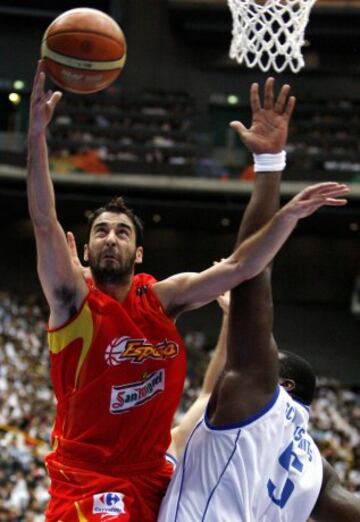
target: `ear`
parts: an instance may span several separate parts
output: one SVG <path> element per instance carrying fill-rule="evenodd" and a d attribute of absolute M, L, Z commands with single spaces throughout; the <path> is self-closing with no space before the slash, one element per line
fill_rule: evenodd
<path fill-rule="evenodd" d="M 89 260 L 88 249 L 88 245 L 86 244 L 85 243 L 84 248 L 83 255 L 84 261 L 88 262 Z"/>
<path fill-rule="evenodd" d="M 279 380 L 279 384 L 283 387 L 284 387 L 286 391 L 290 392 L 294 390 L 296 386 L 296 384 L 294 380 L 293 379 L 283 378 L 280 377 Z"/>
<path fill-rule="evenodd" d="M 141 246 L 137 247 L 136 251 L 135 264 L 141 264 L 143 260 L 143 248 L 144 247 Z"/>

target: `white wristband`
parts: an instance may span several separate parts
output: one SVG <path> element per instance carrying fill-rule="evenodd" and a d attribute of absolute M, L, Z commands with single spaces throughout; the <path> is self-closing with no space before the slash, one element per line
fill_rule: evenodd
<path fill-rule="evenodd" d="M 272 154 L 253 154 L 254 162 L 254 172 L 279 172 L 284 170 L 286 165 L 286 151 L 281 151 L 283 152 Z"/>

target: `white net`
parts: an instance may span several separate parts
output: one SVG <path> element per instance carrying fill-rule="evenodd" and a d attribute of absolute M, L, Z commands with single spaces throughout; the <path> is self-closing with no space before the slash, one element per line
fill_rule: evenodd
<path fill-rule="evenodd" d="M 288 65 L 293 72 L 297 72 L 305 65 L 301 50 L 304 44 L 304 35 L 311 9 L 316 0 L 228 0 L 228 4 L 232 13 L 233 23 L 232 35 L 233 37 L 229 56 L 241 63 L 245 63 L 247 67 L 259 66 L 261 70 L 266 71 L 272 68 L 277 72 L 282 72 Z"/>

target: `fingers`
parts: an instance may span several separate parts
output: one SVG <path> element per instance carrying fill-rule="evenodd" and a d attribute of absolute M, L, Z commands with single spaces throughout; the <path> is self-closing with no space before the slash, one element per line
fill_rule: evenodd
<path fill-rule="evenodd" d="M 307 206 L 310 208 L 314 206 L 316 210 L 317 209 L 323 206 L 342 206 L 347 204 L 347 200 L 344 198 L 337 198 L 322 196 L 318 196 L 309 200 L 301 202 L 301 203 L 304 207 Z"/>
<path fill-rule="evenodd" d="M 250 92 L 250 104 L 252 112 L 254 113 L 260 110 L 261 108 L 260 98 L 259 93 L 259 87 L 258 83 L 254 83 L 251 85 Z"/>
<path fill-rule="evenodd" d="M 48 102 L 51 98 L 53 94 L 53 91 L 52 90 L 48 90 L 46 93 L 45 97 L 45 101 Z"/>
<path fill-rule="evenodd" d="M 78 255 L 76 243 L 74 235 L 72 232 L 68 231 L 66 234 L 67 242 L 72 258 L 74 258 L 78 259 Z"/>
<path fill-rule="evenodd" d="M 53 93 L 53 99 L 56 105 L 59 102 L 63 95 L 63 93 L 59 91 L 55 91 L 57 92 Z"/>
<path fill-rule="evenodd" d="M 62 97 L 62 93 L 59 91 L 54 92 L 56 93 L 52 93 L 52 91 L 49 91 L 46 96 L 50 98 L 45 102 L 49 105 L 49 106 L 52 112 L 56 106 L 59 102 Z"/>
<path fill-rule="evenodd" d="M 45 83 L 46 79 L 45 70 L 45 65 L 44 60 L 39 60 L 36 71 L 33 84 L 32 99 L 36 102 L 45 100 L 44 101 L 54 107 L 55 107 L 62 97 L 62 92 L 58 91 L 53 92 L 52 90 L 45 91 Z"/>
<path fill-rule="evenodd" d="M 273 77 L 268 77 L 265 83 L 264 92 L 264 109 L 269 110 L 273 109 L 274 101 L 274 81 L 275 81 Z"/>
<path fill-rule="evenodd" d="M 311 215 L 324 206 L 343 206 L 347 204 L 347 199 L 339 199 L 319 197 L 308 201 L 302 202 L 301 203 L 303 207 L 302 210 L 302 217 L 306 217 Z"/>
<path fill-rule="evenodd" d="M 37 102 L 42 101 L 44 94 L 45 78 L 45 74 L 42 69 L 41 65 L 39 64 L 35 75 L 32 94 L 31 95 L 31 100 L 32 104 L 39 103 Z"/>
<path fill-rule="evenodd" d="M 343 206 L 347 204 L 349 200 L 340 198 L 339 199 L 327 198 L 326 198 L 326 202 L 325 205 L 328 206 Z"/>
<path fill-rule="evenodd" d="M 33 88 L 31 96 L 32 101 L 38 101 L 41 97 L 43 93 L 43 87 L 44 83 L 43 79 L 44 73 L 38 68 L 34 79 Z"/>
<path fill-rule="evenodd" d="M 328 197 L 339 195 L 344 195 L 349 192 L 349 188 L 346 184 L 342 184 L 335 182 L 323 182 L 325 183 L 320 183 L 310 186 L 303 190 L 300 194 L 304 199 L 309 199 L 317 196 Z"/>
<path fill-rule="evenodd" d="M 37 66 L 33 82 L 33 91 L 38 83 L 40 74 L 40 73 L 44 71 L 44 65 L 43 60 L 39 60 Z"/>
<path fill-rule="evenodd" d="M 274 111 L 278 114 L 283 114 L 284 111 L 287 104 L 289 92 L 290 92 L 290 85 L 286 84 L 284 84 L 281 88 L 277 99 L 274 107 Z"/>
<path fill-rule="evenodd" d="M 290 96 L 288 100 L 287 104 L 285 108 L 284 114 L 286 114 L 287 118 L 290 119 L 294 110 L 296 104 L 296 100 L 295 96 Z"/>
<path fill-rule="evenodd" d="M 247 128 L 239 121 L 233 121 L 229 123 L 230 127 L 239 133 L 241 137 L 247 130 Z"/>
<path fill-rule="evenodd" d="M 324 206 L 343 206 L 347 204 L 347 199 L 340 196 L 348 195 L 349 189 L 345 184 L 341 184 L 334 182 L 328 182 L 315 185 L 309 187 L 300 193 L 300 197 L 295 204 L 300 206 L 296 212 L 299 212 L 299 217 L 305 217 L 309 216 L 319 209 Z"/>
<path fill-rule="evenodd" d="M 339 185 L 332 188 L 318 190 L 317 193 L 319 195 L 323 198 L 329 198 L 343 196 L 348 194 L 350 190 L 348 186 L 343 184 L 339 184 Z"/>
<path fill-rule="evenodd" d="M 264 90 L 264 99 L 263 108 L 266 110 L 272 110 L 279 115 L 286 114 L 288 120 L 291 116 L 295 106 L 296 100 L 294 96 L 289 97 L 289 93 L 291 88 L 289 84 L 284 84 L 281 88 L 278 96 L 275 102 L 274 88 L 275 82 L 274 77 L 268 77 L 265 83 Z M 259 93 L 259 88 L 257 83 L 253 83 L 251 87 L 250 95 L 251 105 L 253 112 L 257 111 L 261 109 L 261 103 Z"/>

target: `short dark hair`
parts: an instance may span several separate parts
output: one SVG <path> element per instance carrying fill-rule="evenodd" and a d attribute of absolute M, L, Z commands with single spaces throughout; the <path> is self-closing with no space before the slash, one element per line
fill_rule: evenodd
<path fill-rule="evenodd" d="M 136 246 L 142 246 L 144 241 L 143 230 L 144 229 L 142 221 L 125 203 L 124 199 L 119 196 L 113 198 L 103 206 L 96 209 L 87 213 L 88 225 L 88 232 L 87 236 L 89 240 L 92 227 L 94 222 L 98 216 L 105 212 L 109 212 L 113 213 L 124 214 L 130 219 L 133 224 L 135 228 L 136 238 Z"/>
<path fill-rule="evenodd" d="M 316 376 L 313 369 L 309 363 L 309 362 L 294 353 L 287 351 L 279 351 L 279 374 L 280 378 L 291 379 L 295 382 L 295 388 L 289 393 L 293 398 L 307 405 L 311 404 L 314 398 L 316 386 Z"/>

